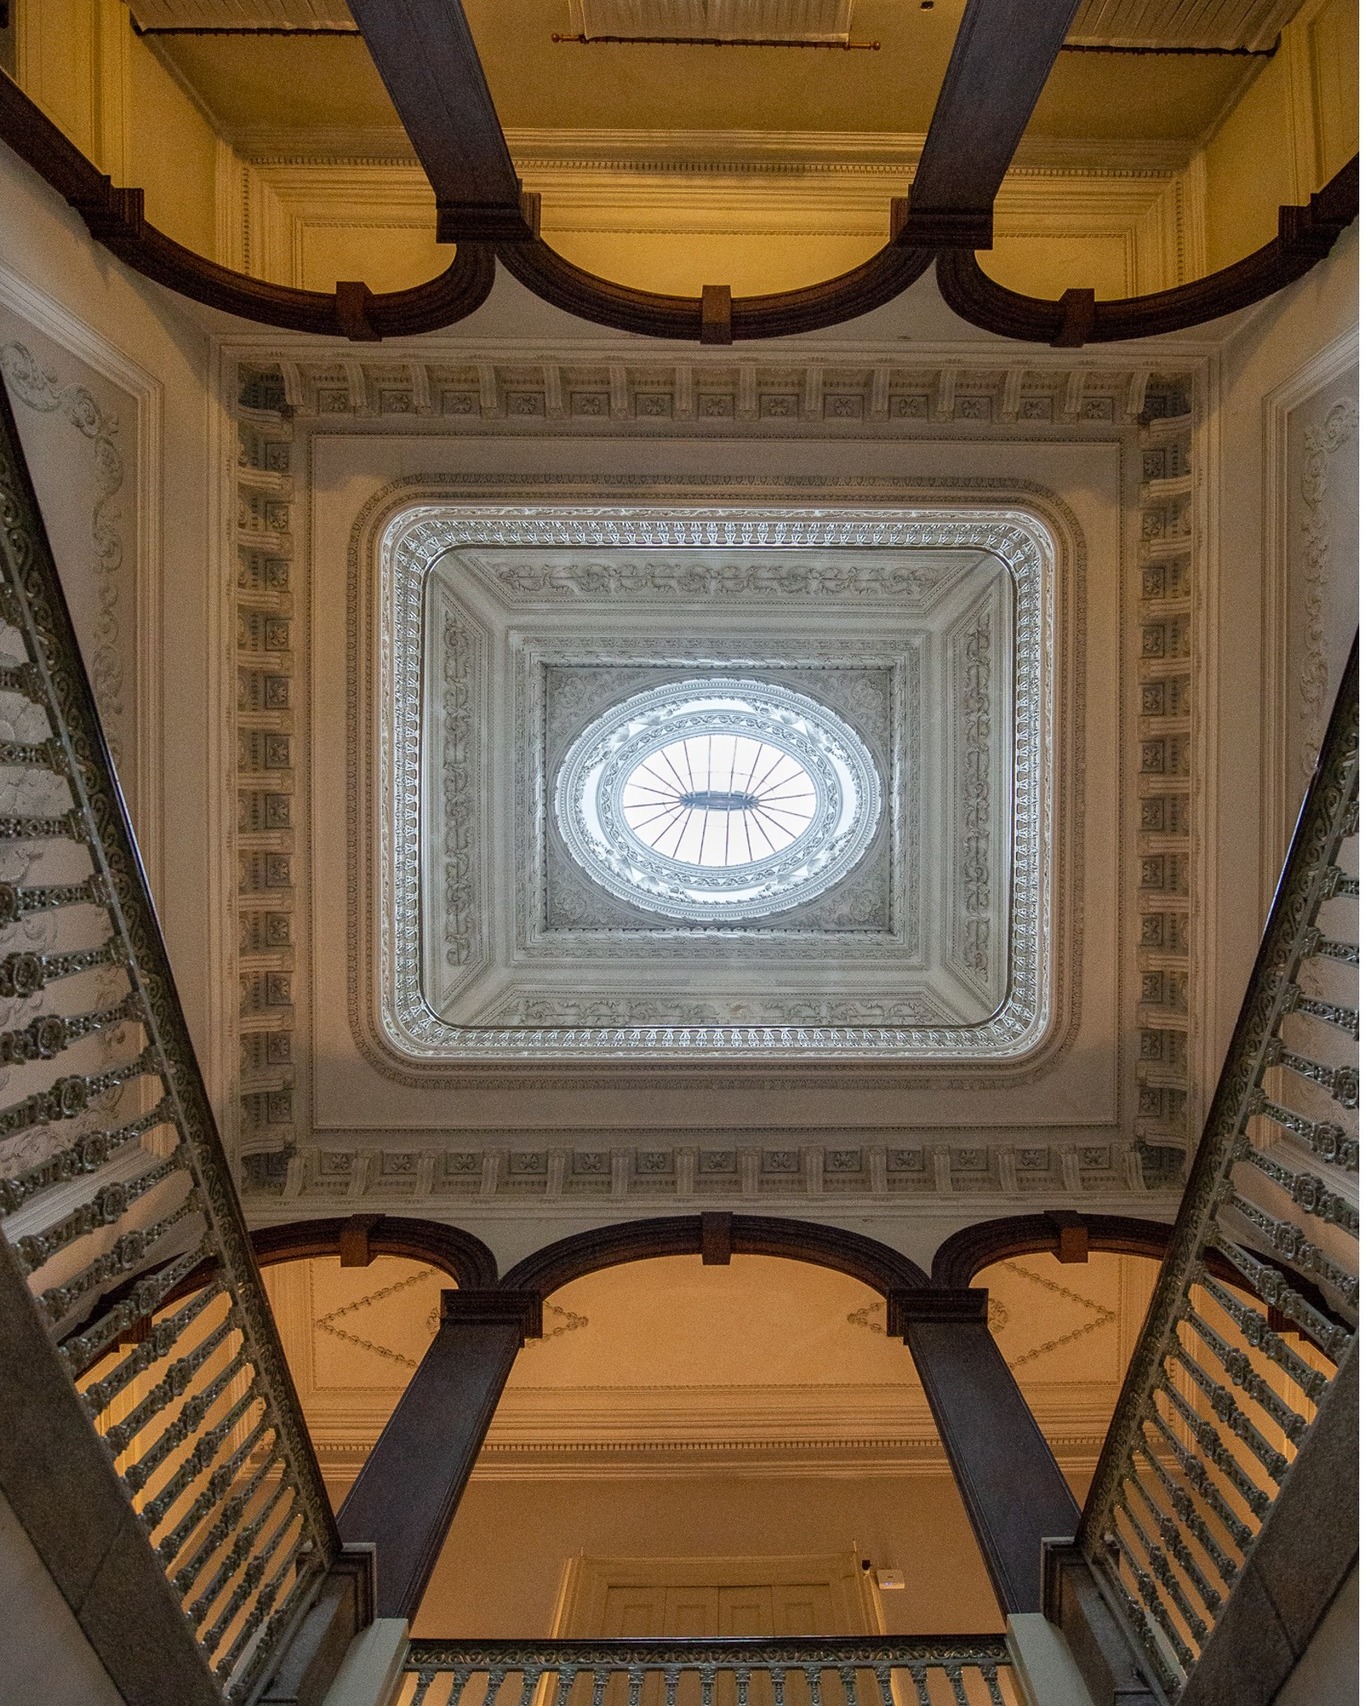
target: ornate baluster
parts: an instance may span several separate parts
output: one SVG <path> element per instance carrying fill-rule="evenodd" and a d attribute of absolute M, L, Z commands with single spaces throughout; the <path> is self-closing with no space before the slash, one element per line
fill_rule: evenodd
<path fill-rule="evenodd" d="M 1280 1066 L 1319 1086 L 1344 1108 L 1353 1109 L 1359 1105 L 1359 1080 L 1357 1068 L 1347 1065 L 1333 1067 L 1317 1062 L 1302 1054 L 1288 1048 L 1283 1039 L 1277 1036 L 1268 1043 L 1265 1056 L 1265 1066 Z"/>
<path fill-rule="evenodd" d="M 640 1706 L 640 1701 L 645 1673 L 644 1667 L 638 1663 L 632 1663 L 627 1670 L 628 1684 L 628 1699 L 627 1706 Z M 740 1695 L 739 1706 L 746 1706 L 747 1692 L 747 1673 L 746 1671 L 744 1685 L 745 1692 Z"/>
<path fill-rule="evenodd" d="M 679 1667 L 675 1665 L 669 1665 L 664 1668 L 665 1690 L 665 1706 L 677 1706 L 677 1694 L 680 1671 Z"/>
<path fill-rule="evenodd" d="M 961 1664 L 955 1661 L 948 1661 L 943 1668 L 952 1688 L 955 1706 L 969 1706 L 963 1678 L 963 1668 Z"/>
<path fill-rule="evenodd" d="M 6 928 L 33 914 L 84 904 L 108 906 L 108 895 L 103 876 L 96 872 L 81 882 L 56 885 L 24 886 L 0 882 L 0 928 Z"/>
<path fill-rule="evenodd" d="M 193 1376 L 234 1333 L 238 1333 L 240 1343 L 240 1330 L 234 1317 L 230 1315 L 198 1345 L 174 1361 L 151 1390 L 123 1420 L 104 1431 L 104 1440 L 113 1454 L 118 1457 L 160 1411 L 185 1392 Z"/>
<path fill-rule="evenodd" d="M 1270 1495 L 1255 1484 L 1228 1450 L 1218 1430 L 1213 1423 L 1198 1415 L 1163 1374 L 1157 1388 L 1167 1399 L 1190 1429 L 1200 1450 L 1233 1486 L 1255 1516 L 1262 1517 L 1270 1504 Z"/>
<path fill-rule="evenodd" d="M 249 1361 L 239 1350 L 227 1365 L 200 1391 L 184 1400 L 173 1421 L 168 1424 L 143 1456 L 122 1471 L 124 1480 L 135 1492 L 144 1487 L 153 1473 L 176 1449 L 193 1435 L 218 1399 L 224 1395 L 236 1377 L 249 1369 Z"/>
<path fill-rule="evenodd" d="M 231 1646 L 214 1667 L 220 1677 L 231 1677 L 257 1632 L 266 1623 L 290 1576 L 298 1572 L 301 1561 L 306 1560 L 314 1552 L 314 1542 L 299 1537 L 289 1548 L 271 1577 L 262 1581 L 263 1570 L 256 1569 L 257 1563 L 269 1555 L 257 1554 L 245 1572 L 241 1584 L 218 1621 L 201 1639 L 209 1652 L 216 1652 L 241 1607 L 254 1595 L 251 1609 Z M 289 1524 L 280 1529 L 281 1536 Z"/>
<path fill-rule="evenodd" d="M 505 1668 L 494 1666 L 490 1666 L 488 1671 L 483 1702 L 483 1706 L 496 1706 L 496 1698 L 507 1673 Z M 594 1699 L 594 1706 L 602 1706 L 595 1694 Z"/>
<path fill-rule="evenodd" d="M 73 1376 L 79 1376 L 120 1336 L 155 1312 L 179 1285 L 215 1254 L 205 1237 L 192 1248 L 135 1284 L 124 1299 L 77 1334 L 66 1338 L 60 1347 L 60 1354 Z M 217 1295 L 226 1295 L 220 1275 L 209 1282 Z"/>
<path fill-rule="evenodd" d="M 874 1662 L 871 1668 L 878 1688 L 879 1706 L 895 1706 L 891 1685 L 891 1667 L 889 1663 L 879 1660 Z"/>
<path fill-rule="evenodd" d="M 242 1522 L 246 1512 L 273 1472 L 282 1466 L 274 1455 L 264 1458 L 249 1482 L 218 1508 L 217 1518 L 205 1534 L 200 1544 L 181 1567 L 169 1579 L 182 1598 L 187 1595 L 217 1550 Z M 241 1531 L 251 1537 L 259 1534 L 273 1507 L 273 1500 Z"/>
<path fill-rule="evenodd" d="M 1195 1537 L 1202 1550 L 1212 1561 L 1225 1588 L 1231 1585 L 1240 1567 L 1216 1540 L 1188 1491 L 1173 1481 L 1153 1450 L 1145 1434 L 1139 1436 L 1139 1452 L 1163 1489 L 1178 1517 Z M 1250 1533 L 1242 1523 L 1237 1526 L 1247 1535 L 1244 1544 L 1249 1544 Z M 1135 1455 L 1134 1470 L 1138 1467 Z"/>
<path fill-rule="evenodd" d="M 1296 1173 L 1244 1140 L 1245 1147 L 1237 1152 L 1236 1159 L 1255 1168 L 1282 1189 L 1297 1206 L 1309 1214 L 1358 1235 L 1359 1229 L 1359 1211 L 1357 1206 L 1328 1187 L 1318 1175 L 1309 1173 Z"/>
<path fill-rule="evenodd" d="M 27 699 L 34 704 L 45 704 L 42 679 L 38 671 L 31 663 L 0 665 L 0 692 L 15 693 Z"/>
<path fill-rule="evenodd" d="M 1149 1561 L 1154 1576 L 1166 1590 L 1183 1620 L 1199 1643 L 1207 1636 L 1208 1625 L 1190 1598 L 1170 1562 L 1174 1558 L 1198 1593 L 1210 1615 L 1216 1615 L 1222 1603 L 1220 1596 L 1190 1559 L 1176 1523 L 1159 1511 L 1145 1495 L 1134 1475 L 1124 1483 L 1124 1493 L 1116 1507 L 1126 1515 L 1134 1537 Z M 1156 1518 L 1157 1536 L 1151 1533 L 1127 1494 L 1135 1487 Z"/>
<path fill-rule="evenodd" d="M 42 1267 L 63 1249 L 99 1229 L 117 1224 L 134 1204 L 170 1177 L 185 1172 L 180 1158 L 173 1156 L 153 1165 L 131 1179 L 113 1182 L 103 1187 L 85 1204 L 45 1231 L 21 1237 L 14 1247 L 24 1272 L 32 1272 Z"/>
<path fill-rule="evenodd" d="M 84 1174 L 96 1172 L 124 1147 L 159 1126 L 169 1123 L 169 1102 L 163 1098 L 150 1112 L 112 1131 L 97 1131 L 84 1136 L 13 1179 L 0 1180 L 0 1217 L 14 1212 L 26 1202 L 50 1188 Z"/>
<path fill-rule="evenodd" d="M 1155 1582 L 1134 1556 L 1120 1529 L 1116 1525 L 1105 1534 L 1106 1543 L 1126 1567 L 1147 1615 L 1160 1631 L 1186 1675 L 1193 1666 L 1195 1655 L 1184 1635 L 1180 1632 L 1162 1600 Z"/>
<path fill-rule="evenodd" d="M 569 1696 L 576 1674 L 576 1666 L 571 1663 L 562 1663 L 557 1668 L 557 1679 L 554 1706 L 567 1706 Z"/>
<path fill-rule="evenodd" d="M 844 1706 L 858 1706 L 855 1667 L 851 1664 L 847 1664 L 840 1667 L 838 1673 L 844 1693 Z"/>
<path fill-rule="evenodd" d="M 8 999 L 26 998 L 37 994 L 51 983 L 105 965 L 125 965 L 123 946 L 114 935 L 96 948 L 39 954 L 30 952 L 14 953 L 0 958 L 0 997 Z"/>
<path fill-rule="evenodd" d="M 195 1191 L 191 1193 L 179 1208 L 144 1230 L 127 1232 L 119 1238 L 111 1249 L 95 1259 L 86 1269 L 72 1280 L 42 1293 L 38 1301 L 52 1323 L 60 1322 L 86 1294 L 107 1279 L 131 1272 L 139 1266 L 144 1256 L 158 1245 L 174 1227 L 194 1215 L 203 1214 Z"/>
<path fill-rule="evenodd" d="M 217 1506 L 268 1434 L 272 1436 L 272 1448 L 263 1453 L 260 1475 L 277 1470 L 283 1463 L 274 1447 L 279 1443 L 273 1438 L 273 1426 L 269 1413 L 262 1413 L 246 1438 L 230 1458 L 213 1470 L 177 1525 L 157 1543 L 157 1551 L 169 1569 L 183 1548 L 198 1530 L 201 1524 Z M 154 1527 L 148 1514 L 151 1507 L 144 1505 L 143 1516 Z"/>
<path fill-rule="evenodd" d="M 1200 1389 L 1217 1419 L 1234 1436 L 1249 1448 L 1276 1482 L 1282 1480 L 1288 1468 L 1288 1459 L 1274 1447 L 1242 1408 L 1233 1392 L 1220 1384 L 1206 1372 L 1178 1340 L 1173 1355 Z"/>
<path fill-rule="evenodd" d="M 250 1559 L 267 1524 L 278 1510 L 282 1502 L 291 1499 L 291 1490 L 286 1483 L 276 1487 L 256 1523 L 238 1531 L 217 1565 L 212 1576 L 192 1602 L 185 1606 L 186 1613 L 198 1627 L 206 1621 L 212 1608 L 227 1589 L 239 1571 Z"/>
<path fill-rule="evenodd" d="M 736 1665 L 733 1672 L 735 1681 L 736 1693 L 736 1706 L 748 1706 L 750 1671 L 748 1667 L 743 1665 Z M 637 1706 L 636 1702 L 632 1700 L 629 1706 Z"/>
<path fill-rule="evenodd" d="M 714 1706 L 714 1695 L 716 1667 L 713 1663 L 702 1662 L 698 1668 L 699 1672 L 701 1699 L 701 1706 Z M 594 1701 L 593 1706 L 601 1706 L 600 1702 Z"/>
<path fill-rule="evenodd" d="M 931 1698 L 928 1690 L 927 1667 L 923 1661 L 914 1661 L 906 1667 L 909 1671 L 916 1690 L 916 1706 L 932 1706 Z"/>
<path fill-rule="evenodd" d="M 0 1065 L 16 1065 L 35 1060 L 54 1058 L 64 1049 L 85 1036 L 129 1020 L 141 1020 L 144 1016 L 142 999 L 138 990 L 132 990 L 113 1007 L 79 1015 L 42 1014 L 36 1017 L 24 1028 L 0 1032 Z"/>
<path fill-rule="evenodd" d="M 135 1078 L 147 1075 L 159 1076 L 159 1061 L 154 1050 L 146 1049 L 133 1060 L 95 1074 L 71 1074 L 58 1079 L 46 1090 L 30 1095 L 0 1114 L 0 1137 L 34 1126 L 56 1123 L 74 1118 L 86 1111 L 92 1099 Z"/>
<path fill-rule="evenodd" d="M 1305 993 L 1297 983 L 1291 983 L 1287 988 L 1283 1013 L 1301 1013 L 1321 1021 L 1347 1033 L 1355 1040 L 1359 1041 L 1359 1017 L 1357 1009 L 1325 1001 Z"/>
<path fill-rule="evenodd" d="M 1304 940 L 1303 958 L 1319 957 L 1346 964 L 1360 965 L 1360 952 L 1358 944 L 1328 938 L 1322 931 L 1315 927 L 1306 933 Z"/>
<path fill-rule="evenodd" d="M 1243 1302 L 1205 1270 L 1198 1283 L 1233 1321 L 1247 1343 L 1286 1373 L 1314 1404 L 1319 1400 L 1327 1385 L 1327 1377 L 1309 1366 L 1270 1325 L 1267 1318 L 1250 1305 Z"/>
<path fill-rule="evenodd" d="M 217 1454 L 236 1426 L 256 1404 L 263 1400 L 254 1383 L 237 1401 L 220 1421 L 201 1435 L 176 1471 L 157 1494 L 142 1506 L 141 1515 L 150 1528 L 155 1529 L 197 1478 L 209 1468 Z M 135 1484 L 130 1473 L 125 1470 L 123 1479 L 135 1491 L 140 1491 L 145 1481 Z M 190 1435 L 187 1429 L 185 1433 L 172 1444 L 184 1444 Z"/>
<path fill-rule="evenodd" d="M 1247 1280 L 1261 1301 L 1276 1309 L 1317 1344 L 1328 1357 L 1339 1364 L 1349 1348 L 1353 1336 L 1349 1330 L 1330 1321 L 1298 1292 L 1278 1270 L 1261 1261 L 1220 1231 L 1213 1239 L 1213 1245 Z"/>
<path fill-rule="evenodd" d="M 43 769 L 65 776 L 68 770 L 66 752 L 62 742 L 56 738 L 50 737 L 36 742 L 0 741 L 0 767 L 36 769 Z"/>
<path fill-rule="evenodd" d="M 821 1667 L 817 1665 L 806 1665 L 802 1667 L 806 1678 L 809 1692 L 809 1706 L 822 1706 L 822 1688 Z"/>
<path fill-rule="evenodd" d="M 1261 1234 L 1278 1258 L 1305 1275 L 1337 1292 L 1350 1308 L 1354 1309 L 1358 1300 L 1359 1284 L 1357 1277 L 1349 1273 L 1314 1243 L 1300 1227 L 1277 1219 L 1238 1193 L 1229 1181 L 1225 1181 L 1219 1197 L 1223 1208 L 1237 1213 Z"/>
<path fill-rule="evenodd" d="M 0 815 L 0 841 L 28 842 L 33 841 L 60 840 L 84 842 L 84 817 L 77 807 L 63 813 L 48 815 Z"/>
<path fill-rule="evenodd" d="M 1249 1357 L 1225 1341 L 1188 1301 L 1184 1317 L 1214 1353 L 1234 1387 L 1247 1392 L 1296 1446 L 1307 1429 L 1307 1419 L 1281 1399 L 1253 1369 Z"/>
<path fill-rule="evenodd" d="M 82 1397 L 93 1419 L 97 1418 L 129 1383 L 164 1358 L 211 1303 L 226 1294 L 212 1287 L 198 1293 L 175 1314 L 152 1327 L 146 1340 L 132 1348 L 105 1377 L 82 1388 Z"/>
<path fill-rule="evenodd" d="M 978 1667 L 985 1682 L 988 1692 L 988 1698 L 989 1706 L 1005 1706 L 1004 1698 L 999 1686 L 997 1666 L 989 1662 L 984 1662 Z"/>
<path fill-rule="evenodd" d="M 1359 1165 L 1359 1146 L 1356 1139 L 1348 1136 L 1340 1125 L 1327 1121 L 1312 1120 L 1271 1100 L 1262 1090 L 1256 1090 L 1248 1099 L 1247 1116 L 1259 1114 L 1280 1126 L 1309 1147 L 1321 1160 L 1355 1171 Z"/>

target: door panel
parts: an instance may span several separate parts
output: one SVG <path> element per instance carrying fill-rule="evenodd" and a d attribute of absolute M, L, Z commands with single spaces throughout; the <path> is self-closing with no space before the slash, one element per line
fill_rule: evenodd
<path fill-rule="evenodd" d="M 829 1583 L 777 1584 L 773 1589 L 773 1633 L 778 1638 L 801 1636 L 828 1635 L 836 1630 L 836 1623 L 833 1596 Z"/>

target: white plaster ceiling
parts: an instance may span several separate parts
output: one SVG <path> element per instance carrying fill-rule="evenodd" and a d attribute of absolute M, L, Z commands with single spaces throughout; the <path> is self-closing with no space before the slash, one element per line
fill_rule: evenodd
<path fill-rule="evenodd" d="M 1055 543 L 1041 521 L 1019 510 L 860 511 L 466 510 L 421 506 L 394 519 L 380 544 L 381 664 L 373 718 L 383 806 L 379 847 L 381 1025 L 394 1052 L 421 1060 L 626 1054 L 638 1059 L 806 1054 L 913 1061 L 1022 1059 L 1045 1039 L 1052 1013 L 1050 659 Z M 565 752 L 593 720 L 640 690 L 704 677 L 745 677 L 808 694 L 848 720 L 879 768 L 887 808 L 868 852 L 817 900 L 723 926 L 663 918 L 608 891 L 572 857 L 550 805 Z"/>

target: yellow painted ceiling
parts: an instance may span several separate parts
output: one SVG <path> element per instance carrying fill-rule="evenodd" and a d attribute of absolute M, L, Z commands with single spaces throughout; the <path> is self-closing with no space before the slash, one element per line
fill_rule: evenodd
<path fill-rule="evenodd" d="M 501 120 L 510 129 L 921 133 L 927 129 L 964 0 L 940 0 L 930 12 L 904 0 L 857 0 L 854 36 L 881 40 L 880 52 L 622 45 L 557 45 L 550 38 L 568 24 L 562 0 L 469 0 L 468 10 Z M 229 134 L 367 130 L 398 125 L 393 107 L 359 37 L 183 36 L 149 37 Z M 1030 130 L 1035 137 L 1194 141 L 1212 124 L 1262 62 L 1234 57 L 1063 53 L 1045 89 Z"/>

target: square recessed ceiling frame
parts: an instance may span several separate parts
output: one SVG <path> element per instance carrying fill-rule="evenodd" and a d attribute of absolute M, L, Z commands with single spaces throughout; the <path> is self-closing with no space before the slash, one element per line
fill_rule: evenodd
<path fill-rule="evenodd" d="M 378 838 L 374 853 L 376 1016 L 385 1050 L 401 1062 L 426 1065 L 617 1059 L 640 1062 L 793 1060 L 965 1065 L 1019 1064 L 1045 1045 L 1056 1015 L 1055 842 L 1058 545 L 1047 523 L 1022 507 L 973 505 L 854 508 L 457 504 L 423 502 L 392 515 L 378 539 L 374 744 Z M 839 602 L 885 614 L 916 578 L 907 561 L 939 562 L 953 552 L 999 562 L 1008 588 L 1012 634 L 998 654 L 1009 682 L 997 687 L 985 720 L 1005 724 L 1004 806 L 995 837 L 1007 849 L 1006 958 L 1000 1003 L 977 1023 L 830 1022 L 827 1002 L 816 1021 L 670 1022 L 452 1023 L 431 998 L 433 914 L 457 872 L 511 857 L 507 821 L 494 825 L 487 791 L 454 814 L 439 794 L 442 775 L 488 764 L 475 737 L 462 752 L 449 750 L 452 727 L 474 736 L 493 699 L 512 702 L 513 662 L 489 674 L 490 635 L 471 622 L 449 647 L 433 633 L 433 588 L 458 584 L 464 566 L 507 557 L 505 582 L 522 600 L 500 641 L 511 653 L 536 654 L 561 661 L 573 651 L 534 632 L 536 616 L 566 604 L 591 617 L 590 584 L 607 612 L 631 596 L 647 619 L 678 604 L 676 578 L 638 574 L 640 553 L 716 554 L 751 569 L 712 581 L 744 597 L 763 596 L 780 627 L 803 590 L 817 621 Z M 968 758 L 952 763 L 959 828 L 980 803 L 980 775 Z M 505 920 L 490 932 L 514 959 L 516 931 Z M 526 577 L 527 553 L 544 553 L 557 567 Z M 541 776 L 534 833 L 545 840 L 545 777 Z M 433 718 L 426 689 L 435 684 L 444 703 Z M 979 727 L 983 708 L 969 708 L 961 727 Z M 613 559 L 635 565 L 612 585 Z M 565 572 L 577 552 L 586 573 Z M 679 948 L 700 933 L 678 929 Z M 792 573 L 808 560 L 820 573 Z"/>

